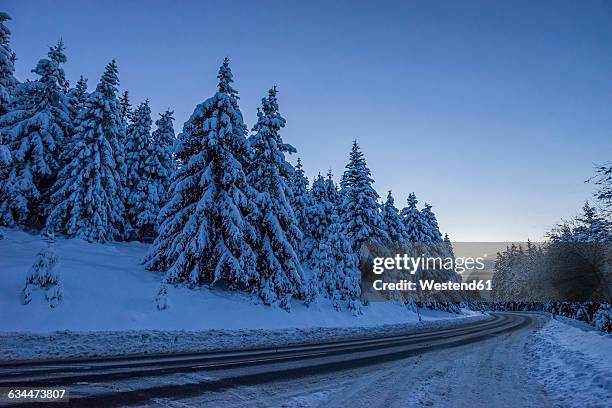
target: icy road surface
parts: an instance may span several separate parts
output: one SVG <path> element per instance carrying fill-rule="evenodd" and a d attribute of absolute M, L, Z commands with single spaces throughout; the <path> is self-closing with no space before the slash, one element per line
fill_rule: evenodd
<path fill-rule="evenodd" d="M 595 332 L 584 331 L 540 315 L 530 326 L 517 331 L 500 334 L 475 343 L 435 351 L 389 363 L 294 380 L 233 388 L 220 392 L 182 400 L 157 399 L 148 403 L 148 407 L 330 407 L 365 407 L 369 408 L 416 407 L 487 407 L 612 407 L 612 337 Z M 582 380 L 583 384 L 577 387 L 565 384 L 559 378 Z M 543 375 L 542 367 L 549 368 L 551 364 L 556 368 Z M 571 339 L 571 350 L 564 344 Z"/>
<path fill-rule="evenodd" d="M 337 407 L 364 407 L 373 408 L 430 406 L 435 407 L 548 407 L 557 406 L 550 402 L 545 389 L 531 374 L 531 364 L 526 357 L 526 349 L 531 342 L 533 334 L 545 324 L 547 317 L 537 317 L 533 324 L 521 330 L 502 334 L 471 344 L 431 352 L 389 363 L 294 380 L 234 388 L 182 400 L 171 400 L 159 399 L 147 402 L 149 407 Z"/>

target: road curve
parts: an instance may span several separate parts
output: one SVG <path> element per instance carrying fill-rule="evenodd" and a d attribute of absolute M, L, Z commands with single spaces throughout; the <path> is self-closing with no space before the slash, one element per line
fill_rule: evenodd
<path fill-rule="evenodd" d="M 70 406 L 94 407 L 99 406 L 107 407 L 146 403 L 150 398 L 163 398 L 182 397 L 244 385 L 251 385 L 323 373 L 381 363 L 431 351 L 475 342 L 494 336 L 523 328 L 531 324 L 535 317 L 527 313 L 492 313 L 490 319 L 451 328 L 425 331 L 404 335 L 262 349 L 168 355 L 90 359 L 76 359 L 52 362 L 31 362 L 0 365 L 0 387 L 45 387 L 105 383 L 137 379 L 157 378 L 163 381 L 148 388 L 88 395 L 84 392 L 77 396 L 71 391 Z M 163 377 L 181 373 L 206 373 L 206 378 L 202 381 L 186 384 L 164 383 Z M 21 407 L 38 405 L 20 403 Z"/>

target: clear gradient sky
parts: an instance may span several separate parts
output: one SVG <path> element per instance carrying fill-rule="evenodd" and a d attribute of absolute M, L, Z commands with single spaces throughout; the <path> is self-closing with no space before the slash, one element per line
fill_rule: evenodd
<path fill-rule="evenodd" d="M 154 115 L 168 107 L 175 109 L 176 129 L 180 130 L 196 104 L 213 95 L 217 70 L 224 55 L 230 57 L 244 117 L 249 127 L 254 123 L 257 104 L 270 86 L 278 83 L 280 107 L 288 123 L 282 137 L 297 148 L 310 178 L 331 168 L 338 177 L 342 173 L 353 138 L 361 144 L 381 197 L 392 188 L 399 208 L 412 190 L 420 200 L 432 203 L 442 229 L 456 241 L 495 241 L 537 239 L 558 220 L 574 215 L 594 188 L 583 181 L 592 175 L 594 164 L 612 160 L 612 2 L 608 1 L 320 1 L 128 1 L 4 0 L 1 7 L 11 15 L 12 47 L 17 54 L 16 75 L 20 80 L 35 77 L 29 72 L 61 36 L 66 44 L 68 60 L 65 69 L 72 84 L 83 73 L 93 90 L 107 61 L 117 58 L 122 89 L 128 89 L 135 104 L 149 97 Z"/>

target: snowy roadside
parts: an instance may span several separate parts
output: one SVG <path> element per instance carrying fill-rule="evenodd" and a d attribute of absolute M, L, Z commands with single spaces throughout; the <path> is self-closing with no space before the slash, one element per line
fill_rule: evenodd
<path fill-rule="evenodd" d="M 58 331 L 47 334 L 21 333 L 0 333 L 0 361 L 7 362 L 17 360 L 112 356 L 163 353 L 177 353 L 263 347 L 270 347 L 297 344 L 304 344 L 372 337 L 397 335 L 429 329 L 447 328 L 487 319 L 488 315 L 471 315 L 444 319 L 377 326 L 332 328 L 308 328 L 277 330 L 257 330 L 253 329 L 237 330 L 178 331 L 146 330 L 89 332 Z"/>
<path fill-rule="evenodd" d="M 528 345 L 527 350 L 534 376 L 545 388 L 549 398 L 562 407 L 612 407 L 612 335 L 603 333 L 593 330 L 584 330 L 576 325 L 571 325 L 558 320 L 550 320 L 540 331 L 536 332 L 532 340 Z"/>

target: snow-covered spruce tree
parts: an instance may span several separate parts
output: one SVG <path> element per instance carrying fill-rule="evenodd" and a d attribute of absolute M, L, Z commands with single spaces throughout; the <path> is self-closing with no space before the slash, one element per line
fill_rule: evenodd
<path fill-rule="evenodd" d="M 440 231 L 436 216 L 432 210 L 432 206 L 427 203 L 425 203 L 424 207 L 421 211 L 421 216 L 423 220 L 425 228 L 426 233 L 428 238 L 428 242 L 437 243 L 442 243 L 443 241 L 442 235 Z"/>
<path fill-rule="evenodd" d="M 262 105 L 257 114 L 258 120 L 253 129 L 254 134 L 248 139 L 252 150 L 252 160 L 247 169 L 249 183 L 256 191 L 255 202 L 258 210 L 251 217 L 258 230 L 257 261 L 257 269 L 261 277 L 259 292 L 261 297 L 266 304 L 278 303 L 282 308 L 289 309 L 292 296 L 303 300 L 306 296 L 306 283 L 300 260 L 296 252 L 303 237 L 289 200 L 290 191 L 283 173 L 286 165 L 284 144 L 279 132 L 285 125 L 285 120 L 279 112 L 276 86 L 268 91 L 268 97 L 262 99 Z"/>
<path fill-rule="evenodd" d="M 341 188 L 342 202 L 340 210 L 345 233 L 350 243 L 352 250 L 356 253 L 360 250 L 361 244 L 365 242 L 384 242 L 388 240 L 388 236 L 384 230 L 377 200 L 379 196 L 372 186 L 374 180 L 370 177 L 371 173 L 356 141 L 354 140 L 349 160 L 341 181 Z"/>
<path fill-rule="evenodd" d="M 575 241 L 580 242 L 607 242 L 612 241 L 612 227 L 611 223 L 598 213 L 596 209 L 590 205 L 587 200 L 583 206 L 582 213 L 576 220 L 578 224 L 574 229 L 572 233 Z"/>
<path fill-rule="evenodd" d="M 336 311 L 342 309 L 344 305 L 355 314 L 361 314 L 360 289 L 360 273 L 358 269 L 358 257 L 352 250 L 339 217 L 335 214 L 332 222 L 328 227 L 325 236 L 319 243 L 317 250 L 317 279 L 324 295 L 331 300 Z"/>
<path fill-rule="evenodd" d="M 593 318 L 593 324 L 598 330 L 609 333 L 612 333 L 612 308 L 610 304 L 601 304 L 595 314 Z"/>
<path fill-rule="evenodd" d="M 608 212 L 608 215 L 612 215 L 612 162 L 609 162 L 604 165 L 597 167 L 595 176 L 589 181 L 593 181 L 599 188 L 594 194 L 595 198 L 599 200 L 603 205 L 604 209 Z"/>
<path fill-rule="evenodd" d="M 357 314 L 361 312 L 359 281 L 359 272 L 357 268 L 358 259 L 351 247 L 350 242 L 347 238 L 339 214 L 338 199 L 339 195 L 330 172 L 327 177 L 325 180 L 320 174 L 313 182 L 311 190 L 312 203 L 309 209 L 309 242 L 310 251 L 307 259 L 307 263 L 313 272 L 318 291 L 331 300 L 337 311 L 345 307 Z"/>
<path fill-rule="evenodd" d="M 303 245 L 300 245 L 299 252 L 300 258 L 303 263 L 307 262 L 309 251 L 305 246 L 310 242 L 309 231 L 309 216 L 308 214 L 312 199 L 308 188 L 309 182 L 303 170 L 301 159 L 297 158 L 297 163 L 291 176 L 289 185 L 291 190 L 290 202 L 299 227 L 303 234 Z"/>
<path fill-rule="evenodd" d="M 70 89 L 67 94 L 69 111 L 71 120 L 74 128 L 78 127 L 77 118 L 79 114 L 83 109 L 88 96 L 87 87 L 87 79 L 81 75 L 74 88 Z"/>
<path fill-rule="evenodd" d="M 307 263 L 312 267 L 316 267 L 316 263 L 318 257 L 316 253 L 318 244 L 324 240 L 328 229 L 335 221 L 335 217 L 337 213 L 337 209 L 329 197 L 325 180 L 319 172 L 317 177 L 314 179 L 310 193 L 311 199 L 311 204 L 308 210 L 308 236 L 312 242 L 308 246 L 312 246 Z"/>
<path fill-rule="evenodd" d="M 68 158 L 67 165 L 61 171 L 53 187 L 51 196 L 52 210 L 47 221 L 47 227 L 51 230 L 59 231 L 69 236 L 81 238 L 91 241 L 105 242 L 121 237 L 125 223 L 124 212 L 125 193 L 124 189 L 125 167 L 123 148 L 119 142 L 124 130 L 120 117 L 120 107 L 116 95 L 118 83 L 117 68 L 114 60 L 106 66 L 105 71 L 95 91 L 89 95 L 84 108 L 77 118 L 80 124 L 75 133 L 73 149 Z"/>
<path fill-rule="evenodd" d="M 167 111 L 156 123 L 158 127 L 147 144 L 144 163 L 141 169 L 141 176 L 134 190 L 141 196 L 141 201 L 132 203 L 131 209 L 132 215 L 132 227 L 139 233 L 138 237 L 142 242 L 152 238 L 157 230 L 157 217 L 167 200 L 171 177 L 176 170 L 172 152 L 172 143 L 174 139 L 171 112 Z M 135 119 L 139 113 L 135 112 Z"/>
<path fill-rule="evenodd" d="M 340 205 L 342 201 L 337 187 L 334 181 L 333 176 L 331 169 L 329 169 L 325 181 L 325 189 L 328 200 L 336 207 Z"/>
<path fill-rule="evenodd" d="M 10 38 L 11 32 L 4 24 L 5 21 L 11 20 L 11 18 L 6 12 L 0 12 L 0 117 L 8 112 L 12 94 L 17 83 L 17 82 L 14 76 L 14 65 L 15 55 L 10 46 Z"/>
<path fill-rule="evenodd" d="M 3 23 L 12 18 L 4 12 L 0 12 L 0 117 L 9 112 L 12 95 L 17 84 L 14 74 L 14 65 L 15 55 L 10 46 L 10 31 Z M 0 197 L 2 194 L 3 186 L 7 171 L 6 166 L 10 165 L 11 159 L 10 150 L 8 146 L 9 141 L 7 136 L 4 136 L 0 128 Z"/>
<path fill-rule="evenodd" d="M 144 211 L 147 182 L 144 182 L 144 168 L 150 152 L 151 128 L 152 124 L 151 113 L 148 99 L 139 105 L 132 115 L 132 122 L 129 132 L 126 137 L 125 154 L 127 171 L 126 182 L 126 208 L 128 225 L 131 230 L 128 234 L 129 238 L 142 237 L 144 232 L 138 228 L 139 223 L 137 218 Z"/>
<path fill-rule="evenodd" d="M 454 252 L 452 244 L 449 237 L 447 233 L 445 233 L 444 236 L 444 243 L 445 243 L 448 254 L 449 257 L 454 258 Z"/>
<path fill-rule="evenodd" d="M 84 108 L 88 96 L 87 87 L 87 79 L 80 75 L 80 78 L 77 82 L 74 88 L 69 89 L 67 93 L 67 99 L 69 114 L 73 131 L 79 126 L 77 118 L 80 113 Z M 68 158 L 72 152 L 74 141 L 73 135 L 71 133 L 66 139 L 62 146 L 61 162 L 60 169 L 66 166 Z"/>
<path fill-rule="evenodd" d="M 156 153 L 159 162 L 164 171 L 163 174 L 160 170 L 158 173 L 163 187 L 166 192 L 168 192 L 170 187 L 171 179 L 177 168 L 177 163 L 174 157 L 173 148 L 176 138 L 173 123 L 174 119 L 173 115 L 173 111 L 167 110 L 164 113 L 160 114 L 160 118 L 154 123 L 157 127 L 153 133 L 152 138 L 156 147 Z"/>
<path fill-rule="evenodd" d="M 404 242 L 406 239 L 406 234 L 405 227 L 399 215 L 399 210 L 395 206 L 391 190 L 389 190 L 386 200 L 382 207 L 382 221 L 386 232 L 391 242 Z"/>
<path fill-rule="evenodd" d="M 408 242 L 417 243 L 429 242 L 429 237 L 427 233 L 427 227 L 420 211 L 418 210 L 417 205 L 418 201 L 414 193 L 410 193 L 407 200 L 407 207 L 405 207 L 401 210 L 400 215 L 406 231 L 406 237 Z"/>
<path fill-rule="evenodd" d="M 47 191 L 55 180 L 61 162 L 60 158 L 62 146 L 72 130 L 66 96 L 63 91 L 67 84 L 64 72 L 60 65 L 66 62 L 63 44 L 60 40 L 56 46 L 50 48 L 47 59 L 41 59 L 32 71 L 41 77 L 37 80 L 19 84 L 15 92 L 10 111 L 0 118 L 0 132 L 8 139 L 12 157 L 12 161 L 5 180 L 0 200 L 0 224 L 11 226 L 17 224 L 38 225 L 43 219 L 47 204 Z"/>
<path fill-rule="evenodd" d="M 159 289 L 155 299 L 156 306 L 157 310 L 161 311 L 166 310 L 169 306 L 168 294 L 168 290 L 167 286 L 165 282 L 162 282 Z"/>
<path fill-rule="evenodd" d="M 312 186 L 309 192 L 309 205 L 306 212 L 307 219 L 304 234 L 304 238 L 300 247 L 303 259 L 303 265 L 314 271 L 315 278 L 318 273 L 320 258 L 318 252 L 321 245 L 326 236 L 328 228 L 334 221 L 334 217 L 337 212 L 337 208 L 330 201 L 327 194 L 325 180 L 320 173 L 313 181 Z M 315 283 L 318 292 L 318 283 Z"/>
<path fill-rule="evenodd" d="M 57 268 L 59 260 L 54 248 L 54 240 L 52 234 L 47 237 L 47 247 L 38 253 L 32 266 L 28 272 L 26 278 L 26 283 L 22 291 L 22 303 L 25 305 L 30 303 L 32 299 L 32 290 L 39 288 L 45 291 L 45 297 L 49 304 L 52 308 L 56 307 L 61 301 L 63 296 L 59 273 Z"/>
<path fill-rule="evenodd" d="M 187 282 L 192 284 L 213 283 L 221 281 L 231 289 L 258 290 L 260 280 L 256 268 L 255 254 L 252 246 L 258 237 L 256 231 L 246 218 L 254 209 L 247 199 L 247 194 L 250 188 L 243 170 L 249 159 L 247 132 L 238 104 L 237 92 L 230 86 L 233 81 L 227 57 L 219 72 L 218 93 L 197 106 L 178 137 L 175 146 L 175 153 L 183 164 L 177 171 L 172 181 L 170 199 L 161 211 L 159 217 L 159 233 L 145 261 L 146 267 L 151 270 L 165 271 L 167 282 Z"/>
<path fill-rule="evenodd" d="M 126 130 L 131 120 L 132 110 L 130 101 L 129 97 L 129 93 L 126 89 L 119 97 L 120 111 L 120 118 L 123 123 Z"/>

